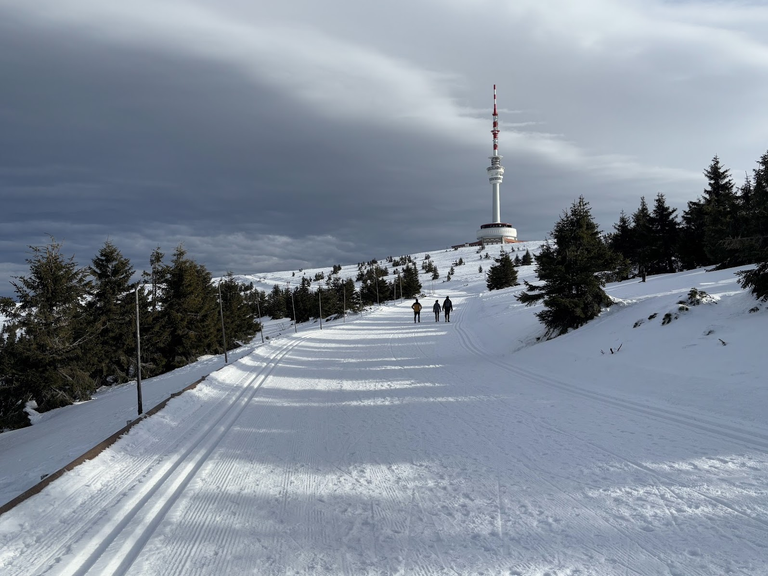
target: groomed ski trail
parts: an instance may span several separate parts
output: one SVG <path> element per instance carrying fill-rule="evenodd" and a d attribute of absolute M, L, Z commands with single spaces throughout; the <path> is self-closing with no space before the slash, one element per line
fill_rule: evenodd
<path fill-rule="evenodd" d="M 142 424 L 102 456 L 68 474 L 0 520 L 0 571 L 5 574 L 162 574 L 166 575 L 249 574 L 437 575 L 448 574 L 654 575 L 765 574 L 768 496 L 761 487 L 768 468 L 768 441 L 728 422 L 701 421 L 669 407 L 641 404 L 617 395 L 601 394 L 514 364 L 513 358 L 485 353 L 465 319 L 477 314 L 483 299 L 451 293 L 456 309 L 449 323 L 426 320 L 414 325 L 408 303 L 384 307 L 356 321 L 277 339 L 222 371 Z"/>

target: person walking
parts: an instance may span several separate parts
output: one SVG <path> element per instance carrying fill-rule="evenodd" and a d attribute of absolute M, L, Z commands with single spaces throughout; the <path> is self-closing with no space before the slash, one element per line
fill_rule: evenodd
<path fill-rule="evenodd" d="M 450 315 L 453 308 L 452 302 L 447 295 L 442 305 L 442 309 L 444 313 L 445 322 L 450 322 Z"/>
<path fill-rule="evenodd" d="M 419 302 L 417 297 L 415 301 L 415 302 L 412 306 L 413 312 L 414 310 L 414 323 L 419 322 L 420 324 L 420 312 L 422 308 L 422 306 Z"/>
<path fill-rule="evenodd" d="M 441 308 L 440 304 L 438 300 L 436 300 L 434 305 L 433 306 L 433 311 L 435 315 L 435 321 L 439 323 L 439 317 Z"/>

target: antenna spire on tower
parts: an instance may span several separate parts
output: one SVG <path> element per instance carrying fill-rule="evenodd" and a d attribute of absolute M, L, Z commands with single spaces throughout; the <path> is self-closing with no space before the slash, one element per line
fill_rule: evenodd
<path fill-rule="evenodd" d="M 498 155 L 498 137 L 499 133 L 497 105 L 496 92 L 496 86 L 494 83 L 493 90 L 493 96 L 494 100 L 493 111 L 493 127 L 492 131 L 493 139 L 493 155 L 496 156 Z"/>

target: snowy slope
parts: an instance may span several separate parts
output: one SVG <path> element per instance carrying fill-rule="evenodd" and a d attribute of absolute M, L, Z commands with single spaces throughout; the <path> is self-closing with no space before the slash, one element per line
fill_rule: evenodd
<path fill-rule="evenodd" d="M 673 575 L 768 574 L 768 426 L 762 418 L 768 399 L 763 378 L 768 365 L 761 342 L 768 326 L 767 311 L 739 288 L 732 271 L 690 272 L 610 285 L 607 290 L 620 303 L 583 328 L 551 341 L 536 341 L 544 333 L 532 313 L 514 299 L 521 287 L 487 293 L 478 265 L 490 266 L 473 248 L 430 252 L 444 279 L 452 261 L 464 258 L 451 282 L 424 282 L 422 323 L 414 324 L 409 301 L 383 306 L 349 321 L 303 327 L 256 346 L 142 423 L 102 455 L 65 475 L 39 494 L 0 517 L 0 574 L 402 574 Z M 24 451 L 8 458 L 10 447 L 55 418 L 14 433 L 9 445 L 0 434 L 0 478 L 19 473 L 18 459 L 33 467 L 55 457 L 62 444 L 48 435 L 29 440 Z M 451 323 L 434 322 L 428 305 L 450 294 L 456 309 Z M 101 399 L 63 411 L 54 430 L 83 427 L 77 412 Z M 296 279 L 289 272 L 253 277 L 261 289 Z M 711 295 L 701 305 L 679 308 L 693 286 Z M 533 267 L 525 267 L 519 276 L 533 280 Z M 348 266 L 341 274 L 355 276 L 356 266 Z M 661 325 L 667 312 L 675 319 Z"/>

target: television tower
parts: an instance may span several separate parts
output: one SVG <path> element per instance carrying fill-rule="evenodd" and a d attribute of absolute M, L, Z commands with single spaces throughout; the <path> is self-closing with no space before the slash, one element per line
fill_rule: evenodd
<path fill-rule="evenodd" d="M 486 169 L 489 177 L 489 181 L 492 187 L 492 223 L 500 223 L 500 185 L 503 179 L 504 172 L 504 168 L 501 164 L 502 157 L 498 152 L 498 139 L 499 133 L 497 103 L 496 86 L 494 83 L 493 98 L 494 102 L 493 107 L 493 127 L 491 132 L 493 137 L 493 155 L 489 158 L 492 164 Z"/>
<path fill-rule="evenodd" d="M 491 131 L 493 138 L 493 154 L 490 158 L 492 164 L 486 169 L 492 189 L 492 216 L 491 223 L 482 225 L 477 234 L 477 240 L 487 243 L 498 243 L 513 242 L 517 240 L 517 231 L 510 224 L 501 222 L 500 211 L 500 185 L 503 179 L 504 168 L 501 164 L 502 157 L 498 151 L 498 138 L 500 131 L 498 121 L 496 86 L 494 83 L 493 92 L 493 126 Z"/>

